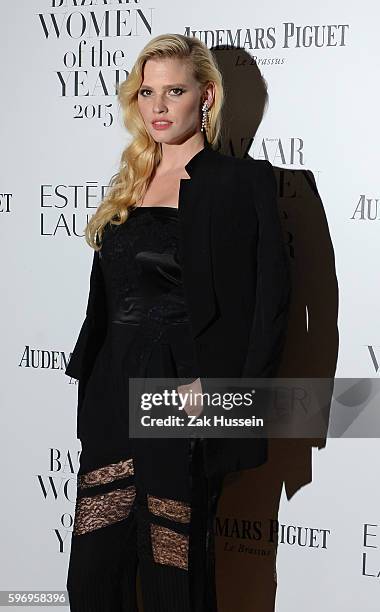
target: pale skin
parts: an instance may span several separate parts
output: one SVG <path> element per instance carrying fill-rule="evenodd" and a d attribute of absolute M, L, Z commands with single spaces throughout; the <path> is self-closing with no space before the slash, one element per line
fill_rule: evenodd
<path fill-rule="evenodd" d="M 151 181 L 141 205 L 167 205 L 178 207 L 180 178 L 190 179 L 184 167 L 192 157 L 203 148 L 203 136 L 201 132 L 201 107 L 206 99 L 210 109 L 214 99 L 214 86 L 211 82 L 205 87 L 201 86 L 192 74 L 191 66 L 187 61 L 169 58 L 154 60 L 148 60 L 144 66 L 143 81 L 138 92 L 138 106 L 147 130 L 155 141 L 161 143 L 162 151 L 162 159 Z M 158 130 L 151 123 L 155 120 L 166 120 L 172 122 L 166 130 Z"/>
<path fill-rule="evenodd" d="M 155 141 L 162 144 L 162 159 L 153 176 L 143 200 L 139 205 L 144 206 L 170 206 L 178 208 L 180 179 L 190 179 L 184 167 L 192 157 L 204 147 L 203 135 L 201 131 L 201 110 L 203 103 L 207 100 L 209 110 L 213 104 L 215 92 L 213 82 L 203 86 L 193 77 L 190 63 L 181 59 L 169 58 L 149 59 L 144 66 L 143 79 L 138 95 L 138 106 L 147 130 Z M 182 385 L 177 388 L 179 393 L 185 393 L 191 390 L 195 393 L 202 393 L 200 378 L 189 384 Z M 193 405 L 188 402 L 184 408 L 188 415 L 199 415 L 203 408 L 199 400 Z M 171 122 L 167 129 L 159 130 L 151 123 L 156 120 Z"/>

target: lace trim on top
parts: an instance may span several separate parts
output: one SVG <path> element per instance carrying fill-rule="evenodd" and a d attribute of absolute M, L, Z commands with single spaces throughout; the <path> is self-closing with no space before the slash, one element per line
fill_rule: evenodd
<path fill-rule="evenodd" d="M 157 333 L 162 326 L 175 322 L 190 322 L 183 291 L 181 273 L 181 259 L 178 219 L 172 215 L 155 215 L 146 210 L 147 214 L 137 215 L 132 212 L 126 222 L 118 226 L 109 226 L 104 234 L 102 247 L 99 256 L 109 294 L 112 298 L 109 305 L 109 318 L 114 323 L 127 323 L 134 324 L 144 322 L 144 327 L 150 323 L 155 327 L 151 332 Z M 151 286 L 152 281 L 157 295 L 145 296 L 146 282 Z"/>

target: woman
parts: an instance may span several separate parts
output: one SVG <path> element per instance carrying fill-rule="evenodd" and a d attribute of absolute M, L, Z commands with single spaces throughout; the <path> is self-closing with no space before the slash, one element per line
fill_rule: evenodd
<path fill-rule="evenodd" d="M 111 182 L 110 190 L 86 228 L 86 239 L 94 250 L 86 317 L 65 373 L 78 380 L 78 436 L 82 444 L 67 586 L 72 611 L 137 611 L 135 584 L 138 565 L 145 612 L 217 610 L 215 590 L 212 524 L 225 473 L 262 464 L 266 458 L 266 440 L 237 440 L 137 439 L 128 437 L 128 379 L 132 377 L 175 377 L 179 382 L 194 381 L 177 388 L 199 390 L 206 377 L 273 376 L 278 365 L 283 343 L 289 293 L 288 271 L 276 206 L 276 184 L 270 163 L 233 159 L 214 150 L 219 134 L 223 99 L 222 78 L 209 49 L 197 39 L 179 35 L 161 35 L 146 44 L 119 93 L 126 128 L 132 135 L 132 141 L 123 153 L 119 172 Z"/>

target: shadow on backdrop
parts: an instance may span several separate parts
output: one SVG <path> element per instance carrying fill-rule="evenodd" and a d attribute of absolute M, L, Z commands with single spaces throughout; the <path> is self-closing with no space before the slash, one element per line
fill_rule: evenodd
<path fill-rule="evenodd" d="M 298 546 L 297 541 L 287 540 L 287 528 L 278 524 L 278 511 L 283 484 L 289 501 L 303 486 L 312 482 L 312 447 L 323 449 L 326 444 L 330 404 L 336 368 L 339 341 L 337 324 L 338 308 L 338 285 L 336 276 L 334 252 L 324 209 L 312 171 L 306 170 L 277 168 L 273 158 L 268 158 L 274 167 L 278 186 L 278 205 L 292 276 L 292 295 L 287 336 L 279 377 L 326 378 L 326 384 L 320 398 L 326 426 L 324 436 L 316 439 L 269 439 L 269 461 L 261 467 L 231 474 L 226 477 L 215 523 L 216 547 L 216 575 L 218 595 L 218 612 L 250 612 L 254 609 L 263 612 L 274 612 L 277 583 L 276 558 L 278 544 Z M 267 107 L 268 97 L 266 83 L 253 59 L 244 49 L 217 47 L 211 49 L 223 76 L 226 97 L 222 121 L 222 134 L 219 150 L 223 153 L 239 157 L 247 157 Z M 299 533 L 304 541 L 310 534 L 301 523 Z M 280 140 L 277 155 L 281 158 L 283 153 Z"/>

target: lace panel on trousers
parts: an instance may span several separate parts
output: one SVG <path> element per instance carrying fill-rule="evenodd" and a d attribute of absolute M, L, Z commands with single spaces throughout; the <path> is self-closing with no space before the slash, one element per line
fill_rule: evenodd
<path fill-rule="evenodd" d="M 77 498 L 75 513 L 73 535 L 80 535 L 115 523 L 127 518 L 133 505 L 136 494 L 135 486 L 132 485 L 124 489 L 116 489 L 105 494 L 101 494 L 89 497 Z"/>
<path fill-rule="evenodd" d="M 150 523 L 153 557 L 155 562 L 161 564 L 173 566 L 187 570 L 188 568 L 188 559 L 189 539 L 188 535 L 181 534 L 160 525 Z"/>
<path fill-rule="evenodd" d="M 104 466 L 81 475 L 78 478 L 78 486 L 81 488 L 85 488 L 108 483 L 116 480 L 134 475 L 133 459 L 131 458 L 119 462 Z"/>
<path fill-rule="evenodd" d="M 148 494 L 147 498 L 148 502 L 148 508 L 150 512 L 158 516 L 162 516 L 171 520 L 182 523 L 189 523 L 191 516 L 191 509 L 190 505 L 184 502 L 166 498 L 158 498 Z"/>

